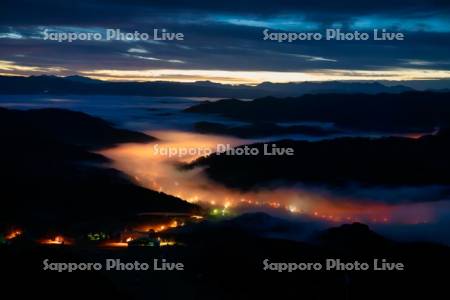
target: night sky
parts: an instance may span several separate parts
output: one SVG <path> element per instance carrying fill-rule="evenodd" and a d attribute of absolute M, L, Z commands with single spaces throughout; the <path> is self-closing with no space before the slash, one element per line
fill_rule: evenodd
<path fill-rule="evenodd" d="M 64 76 L 76 74 L 107 80 L 165 80 L 184 81 L 207 80 L 232 84 L 247 83 L 254 84 L 265 81 L 280 82 L 314 80 L 418 80 L 441 79 L 428 82 L 430 87 L 448 87 L 450 80 L 450 1 L 386 0 L 371 1 L 337 0 L 314 1 L 180 1 L 107 0 L 81 1 L 8 1 L 2 1 L 0 13 L 0 75 L 32 75 L 47 74 Z M 405 41 L 295 41 L 291 43 L 264 40 L 263 30 L 268 29 L 272 32 L 322 32 L 327 28 L 339 28 L 345 32 L 352 31 L 371 32 L 378 29 L 404 33 Z M 117 28 L 125 32 L 153 32 L 154 28 L 184 33 L 184 41 L 75 41 L 71 43 L 43 40 L 44 29 L 54 32 L 97 32 L 104 33 L 107 28 Z"/>

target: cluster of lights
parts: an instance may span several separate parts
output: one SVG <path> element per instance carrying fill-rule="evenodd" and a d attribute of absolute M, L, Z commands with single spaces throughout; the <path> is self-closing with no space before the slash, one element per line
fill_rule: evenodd
<path fill-rule="evenodd" d="M 355 222 L 359 219 L 354 217 L 348 216 L 347 217 L 337 216 L 332 214 L 315 211 L 313 212 L 307 212 L 301 209 L 294 205 L 289 205 L 283 206 L 280 202 L 274 201 L 262 202 L 244 198 L 241 198 L 239 201 L 241 205 L 262 206 L 267 206 L 274 209 L 283 209 L 292 214 L 304 214 L 309 216 L 315 218 L 332 222 L 343 222 L 341 221 Z M 224 205 L 223 204 L 223 209 L 219 208 L 214 208 L 210 211 L 212 216 L 217 216 L 221 215 L 223 216 L 230 212 L 226 211 L 231 205 L 233 203 L 233 199 L 230 201 L 226 201 Z M 373 223 L 387 223 L 391 220 L 387 217 L 381 217 L 379 218 L 372 218 L 369 220 Z M 210 205 L 215 205 L 216 201 L 210 201 Z"/>
<path fill-rule="evenodd" d="M 71 245 L 72 243 L 72 241 L 68 239 L 61 235 L 58 235 L 48 239 L 43 239 L 39 241 L 40 244 L 47 245 Z"/>
<path fill-rule="evenodd" d="M 159 245 L 162 247 L 168 246 L 172 246 L 176 245 L 176 242 L 172 240 L 170 240 L 162 239 L 158 238 L 159 242 Z"/>
<path fill-rule="evenodd" d="M 16 229 L 9 232 L 9 233 L 5 235 L 5 240 L 12 240 L 16 238 L 21 235 L 22 235 L 22 230 L 18 229 Z"/>
<path fill-rule="evenodd" d="M 176 220 L 173 220 L 169 223 L 160 224 L 154 225 L 142 225 L 135 228 L 135 230 L 139 231 L 148 232 L 152 231 L 157 232 L 161 232 L 166 230 L 170 228 L 175 228 L 180 227 L 185 225 L 185 223 L 184 222 L 180 222 Z M 199 219 L 203 217 L 195 215 L 194 216 L 190 216 L 195 219 Z"/>
<path fill-rule="evenodd" d="M 239 201 L 241 205 L 261 206 L 267 206 L 273 209 L 283 209 L 292 214 L 298 214 L 303 213 L 308 215 L 311 217 L 332 222 L 340 222 L 344 221 L 353 222 L 358 221 L 358 219 L 354 217 L 349 216 L 345 217 L 335 215 L 327 213 L 320 213 L 316 211 L 308 213 L 298 208 L 294 205 L 288 205 L 286 206 L 277 201 L 273 201 L 261 202 L 261 201 L 244 198 L 240 198 Z M 213 206 L 210 212 L 210 216 L 225 216 L 230 214 L 229 208 L 231 207 L 232 203 L 236 203 L 234 199 L 225 198 L 222 208 L 213 207 L 217 204 L 217 200 L 212 200 L 208 201 L 209 205 Z M 379 218 L 372 218 L 369 220 L 373 223 L 385 223 L 389 222 L 389 218 L 385 217 Z M 202 201 L 197 194 L 193 196 L 188 198 L 187 200 L 192 203 L 196 203 Z M 153 179 L 151 183 L 154 187 L 158 187 L 161 192 L 162 187 L 157 184 Z M 179 192 L 174 195 L 180 198 L 183 194 Z M 161 231 L 166 229 L 163 227 L 159 227 L 161 228 L 155 230 L 156 232 Z M 175 181 L 174 184 L 176 187 L 180 187 L 180 183 Z"/>
<path fill-rule="evenodd" d="M 127 244 L 136 238 L 132 235 L 128 236 L 124 239 L 118 242 L 109 240 L 106 240 L 109 238 L 107 234 L 103 232 L 91 232 L 87 234 L 87 238 L 91 241 L 103 241 L 100 246 L 113 247 L 125 247 L 129 245 Z M 155 232 L 161 232 L 167 230 L 171 228 L 175 228 L 180 227 L 185 225 L 185 223 L 175 219 L 163 224 L 151 225 L 145 226 L 138 228 L 146 232 L 154 231 Z M 62 235 L 56 235 L 49 238 L 43 238 L 36 241 L 42 245 L 74 245 L 74 240 L 70 238 L 66 237 Z M 8 241 L 13 240 L 23 234 L 23 231 L 20 229 L 14 229 L 7 233 L 3 237 L 3 241 Z M 161 246 L 170 246 L 175 245 L 175 241 L 171 240 L 161 240 L 158 238 L 160 240 Z M 200 215 L 190 215 L 189 218 L 195 220 L 202 220 L 204 217 Z M 227 208 L 229 205 L 227 203 Z"/>

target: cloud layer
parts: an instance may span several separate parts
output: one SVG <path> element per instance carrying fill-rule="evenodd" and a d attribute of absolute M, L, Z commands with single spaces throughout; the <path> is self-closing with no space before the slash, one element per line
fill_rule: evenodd
<path fill-rule="evenodd" d="M 100 74 L 105 78 L 126 80 L 130 76 L 142 80 L 171 79 L 197 80 L 201 78 L 233 83 L 282 79 L 291 81 L 310 80 L 333 80 L 342 78 L 331 74 L 339 74 L 348 79 L 430 79 L 449 78 L 450 62 L 448 51 L 450 44 L 450 3 L 446 1 L 335 1 L 327 0 L 318 5 L 316 1 L 240 1 L 234 4 L 227 1 L 143 1 L 139 0 L 123 1 L 114 0 L 80 1 L 7 1 L 0 14 L 0 73 L 10 75 L 24 75 L 48 73 L 64 75 L 73 74 Z M 297 41 L 290 43 L 281 43 L 263 39 L 262 31 L 266 28 L 274 32 L 320 32 L 330 27 L 348 31 L 371 32 L 375 27 L 405 33 L 405 41 Z M 43 40 L 44 29 L 54 32 L 103 32 L 108 28 L 118 28 L 125 32 L 148 32 L 164 28 L 171 32 L 182 32 L 186 38 L 182 41 L 76 41 L 71 43 Z"/>

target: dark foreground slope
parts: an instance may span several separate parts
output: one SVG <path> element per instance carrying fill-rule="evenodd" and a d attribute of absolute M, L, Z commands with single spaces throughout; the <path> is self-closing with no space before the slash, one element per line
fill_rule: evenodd
<path fill-rule="evenodd" d="M 204 166 L 207 174 L 213 179 L 232 187 L 245 189 L 268 186 L 271 182 L 287 182 L 291 184 L 299 183 L 319 185 L 340 186 L 353 183 L 357 183 L 363 186 L 401 186 L 450 185 L 450 131 L 442 131 L 435 135 L 425 136 L 418 139 L 393 137 L 389 138 L 340 138 L 315 142 L 286 140 L 266 144 L 270 148 L 273 143 L 279 148 L 292 148 L 295 155 L 264 155 L 264 144 L 247 145 L 258 150 L 260 155 L 238 155 L 214 154 L 208 157 L 200 158 L 189 167 Z"/>
<path fill-rule="evenodd" d="M 64 143 L 81 146 L 90 149 L 109 147 L 119 143 L 136 142 L 152 142 L 154 138 L 145 134 L 124 129 L 117 128 L 111 123 L 99 118 L 88 115 L 84 113 L 60 109 L 43 109 L 22 111 L 0 108 L 0 129 L 3 137 L 7 136 L 13 138 L 27 135 L 39 138 L 52 139 Z"/>
<path fill-rule="evenodd" d="M 3 224 L 26 225 L 34 225 L 38 227 L 69 226 L 83 221 L 124 216 L 144 211 L 189 211 L 197 208 L 179 199 L 137 186 L 126 176 L 118 171 L 104 166 L 108 159 L 100 155 L 92 153 L 90 149 L 109 147 L 121 142 L 150 142 L 153 138 L 144 134 L 116 128 L 104 121 L 81 113 L 62 110 L 41 110 L 21 111 L 0 109 L 0 138 L 1 142 L 0 155 L 0 198 L 2 202 L 1 219 Z"/>
<path fill-rule="evenodd" d="M 294 98 L 277 98 L 269 97 L 256 99 L 252 101 L 242 101 L 234 99 L 227 99 L 214 102 L 204 102 L 186 109 L 186 113 L 217 114 L 234 119 L 251 122 L 291 122 L 308 121 L 332 123 L 339 128 L 359 131 L 382 132 L 432 132 L 437 127 L 447 127 L 450 123 L 450 93 L 418 92 L 406 92 L 398 94 L 326 94 L 306 95 Z"/>
<path fill-rule="evenodd" d="M 23 299 L 27 294 L 27 290 L 32 290 L 34 295 L 51 299 L 59 299 L 68 297 L 94 299 L 247 299 L 371 299 L 437 299 L 447 292 L 447 287 L 450 252 L 448 247 L 424 243 L 400 243 L 386 239 L 370 230 L 367 226 L 360 224 L 351 224 L 318 232 L 309 240 L 299 242 L 258 236 L 254 216 L 246 216 L 237 220 L 226 221 L 222 224 L 205 224 L 187 233 L 177 233 L 177 238 L 184 241 L 184 246 L 160 248 L 144 247 L 140 249 L 82 249 L 66 247 L 36 247 L 32 249 L 22 249 L 19 244 L 0 248 L 1 273 L 5 274 L 3 282 L 15 299 Z M 102 262 L 112 258 L 127 262 L 152 263 L 155 258 L 163 258 L 170 262 L 182 262 L 185 267 L 185 271 L 76 271 L 72 273 L 42 270 L 44 258 L 54 262 Z M 371 267 L 369 271 L 331 270 L 281 272 L 265 269 L 265 263 L 319 263 L 325 265 L 326 259 L 338 259 L 343 263 L 369 263 Z M 385 259 L 389 262 L 402 263 L 406 268 L 402 271 L 373 271 L 373 259 Z M 247 221 L 253 225 L 251 231 L 240 230 Z M 263 217 L 267 222 L 271 223 L 270 217 Z M 258 225 L 261 218 L 256 216 Z"/>

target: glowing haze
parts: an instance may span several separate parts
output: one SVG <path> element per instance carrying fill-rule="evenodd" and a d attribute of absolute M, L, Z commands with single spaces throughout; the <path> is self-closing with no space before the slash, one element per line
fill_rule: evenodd
<path fill-rule="evenodd" d="M 160 149 L 203 149 L 208 148 L 215 152 L 218 144 L 228 144 L 233 147 L 250 141 L 228 137 L 198 134 L 188 132 L 163 130 L 148 132 L 158 138 L 158 142 L 147 144 L 125 144 L 101 152 L 114 161 L 114 166 L 133 177 L 140 185 L 181 198 L 189 202 L 200 203 L 205 207 L 239 211 L 251 211 L 268 210 L 320 219 L 331 222 L 363 221 L 369 223 L 404 223 L 409 224 L 426 223 L 434 220 L 440 207 L 434 203 L 400 204 L 389 204 L 372 201 L 361 201 L 357 199 L 339 197 L 326 193 L 294 187 L 288 187 L 245 192 L 228 188 L 207 178 L 203 173 L 201 167 L 187 171 L 178 169 L 177 162 L 190 162 L 206 152 L 202 150 L 194 153 L 169 157 Z M 158 145 L 158 150 L 153 146 Z"/>

